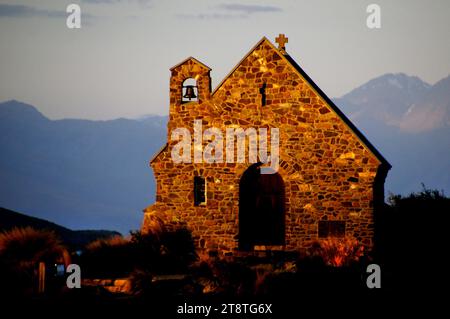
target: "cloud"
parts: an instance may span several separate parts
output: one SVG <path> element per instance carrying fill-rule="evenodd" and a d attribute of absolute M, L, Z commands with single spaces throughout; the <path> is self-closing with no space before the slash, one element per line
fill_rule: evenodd
<path fill-rule="evenodd" d="M 0 4 L 0 18 L 40 18 L 47 19 L 45 18 L 54 19 L 66 19 L 70 15 L 66 11 L 60 10 L 53 10 L 39 9 L 31 6 L 23 5 Z M 87 13 L 82 12 L 82 22 L 84 26 L 89 26 L 94 24 L 94 22 L 100 17 Z"/>
<path fill-rule="evenodd" d="M 248 16 L 243 14 L 236 15 L 238 14 L 230 14 L 210 13 L 205 14 L 199 13 L 201 14 L 179 14 L 176 16 L 180 18 L 191 19 L 198 19 L 202 20 L 213 19 L 231 19 L 244 18 Z"/>
<path fill-rule="evenodd" d="M 146 5 L 150 4 L 153 0 L 82 0 L 82 2 L 92 4 L 117 4 L 126 2 L 130 3 L 132 2 L 136 2 L 142 5 Z"/>
<path fill-rule="evenodd" d="M 227 11 L 234 12 L 239 12 L 248 15 L 256 13 L 278 12 L 284 11 L 279 7 L 275 6 L 263 5 L 254 5 L 240 4 L 234 3 L 236 4 L 222 4 L 218 6 L 218 7 Z"/>
<path fill-rule="evenodd" d="M 214 12 L 205 13 L 187 14 L 182 14 L 176 15 L 181 18 L 198 19 L 242 19 L 247 18 L 251 15 L 258 13 L 268 13 L 279 12 L 284 11 L 279 7 L 275 6 L 263 5 L 252 5 L 240 4 L 234 3 L 236 4 L 221 4 L 213 8 Z"/>
<path fill-rule="evenodd" d="M 111 4 L 123 2 L 123 0 L 82 0 L 82 2 L 96 4 Z"/>
<path fill-rule="evenodd" d="M 66 11 L 54 11 L 39 9 L 30 6 L 22 5 L 0 4 L 0 17 L 43 17 L 58 18 L 66 16 Z"/>

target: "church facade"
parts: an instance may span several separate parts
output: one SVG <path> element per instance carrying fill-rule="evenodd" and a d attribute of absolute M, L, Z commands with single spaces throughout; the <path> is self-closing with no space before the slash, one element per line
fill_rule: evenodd
<path fill-rule="evenodd" d="M 229 255 L 239 251 L 266 250 L 302 250 L 321 238 L 350 236 L 356 238 L 370 249 L 374 244 L 374 218 L 384 202 L 384 181 L 391 166 L 288 54 L 285 47 L 286 37 L 279 35 L 276 48 L 267 38 L 261 39 L 213 91 L 211 87 L 210 68 L 194 58 L 189 58 L 170 69 L 170 109 L 168 127 L 168 142 L 150 161 L 156 181 L 156 202 L 144 210 L 143 232 L 149 232 L 154 227 L 187 227 L 192 233 L 196 247 L 201 250 L 216 251 Z M 238 160 L 235 152 L 234 161 L 224 160 L 230 155 L 220 154 L 223 161 L 194 161 L 194 152 L 203 150 L 210 141 L 204 136 L 199 143 L 194 126 L 200 122 L 203 130 L 214 128 L 225 132 L 231 128 L 244 130 L 266 128 L 270 136 L 273 128 L 278 130 L 279 165 L 273 174 L 260 174 L 264 163 L 250 159 L 250 149 L 245 150 L 245 160 Z M 176 133 L 179 128 L 189 131 L 193 147 L 184 153 L 193 161 L 174 161 L 173 153 L 180 141 Z M 245 140 L 247 146 L 251 143 L 248 135 Z M 226 141 L 219 141 L 225 150 Z M 238 152 L 237 142 L 233 149 Z"/>

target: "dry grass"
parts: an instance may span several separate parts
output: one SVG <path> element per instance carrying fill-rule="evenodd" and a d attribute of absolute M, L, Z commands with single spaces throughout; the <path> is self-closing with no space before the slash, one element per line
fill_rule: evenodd
<path fill-rule="evenodd" d="M 43 230 L 37 230 L 30 227 L 24 228 L 14 228 L 6 232 L 0 233 L 0 258 L 7 263 L 16 267 L 23 268 L 33 267 L 40 262 L 49 262 L 62 261 L 67 256 L 66 251 L 59 239 L 54 232 Z"/>
<path fill-rule="evenodd" d="M 312 254 L 318 255 L 322 258 L 326 265 L 335 267 L 348 266 L 354 262 L 358 262 L 360 258 L 364 255 L 364 247 L 357 239 L 350 237 L 338 238 L 332 237 L 320 241 L 317 249 Z"/>
<path fill-rule="evenodd" d="M 115 247 L 121 247 L 129 244 L 130 243 L 130 239 L 122 237 L 117 235 L 112 237 L 102 239 L 98 239 L 86 245 L 86 250 L 90 251 L 94 251 L 108 247 L 114 248 Z"/>

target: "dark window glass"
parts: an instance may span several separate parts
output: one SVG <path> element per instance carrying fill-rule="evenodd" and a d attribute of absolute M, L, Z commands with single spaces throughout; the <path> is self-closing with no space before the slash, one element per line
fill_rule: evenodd
<path fill-rule="evenodd" d="M 197 206 L 206 203 L 206 187 L 205 178 L 199 176 L 195 176 L 194 179 L 194 205 Z"/>
<path fill-rule="evenodd" d="M 344 237 L 345 235 L 345 222 L 343 221 L 319 221 L 319 236 L 320 238 L 333 237 Z"/>

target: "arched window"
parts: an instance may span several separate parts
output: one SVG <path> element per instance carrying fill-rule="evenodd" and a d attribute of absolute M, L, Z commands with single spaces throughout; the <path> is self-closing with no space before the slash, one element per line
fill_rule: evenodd
<path fill-rule="evenodd" d="M 182 103 L 193 102 L 198 101 L 198 92 L 197 81 L 193 78 L 188 78 L 183 82 L 182 87 Z"/>

